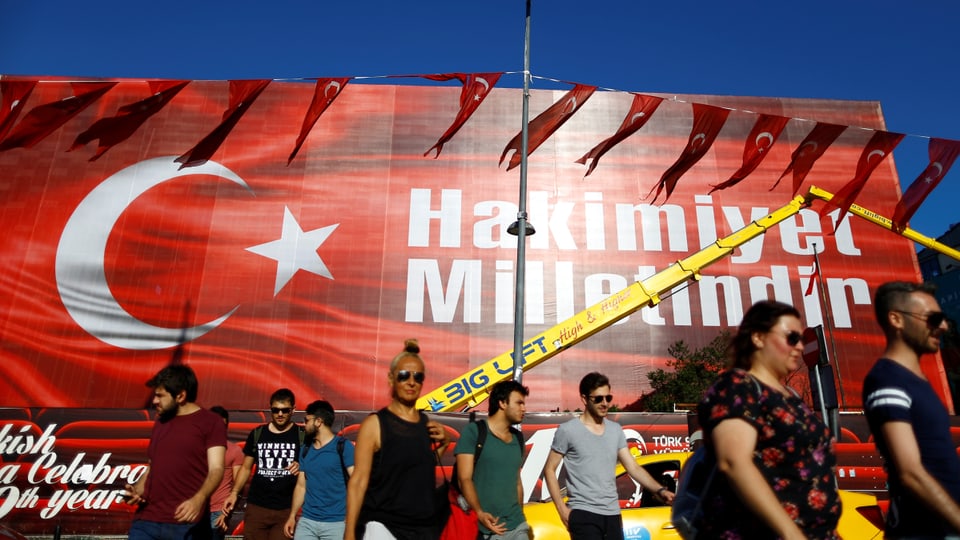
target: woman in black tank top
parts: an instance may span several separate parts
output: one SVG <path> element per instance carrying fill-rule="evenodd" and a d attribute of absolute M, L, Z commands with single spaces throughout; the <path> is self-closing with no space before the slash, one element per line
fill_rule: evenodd
<path fill-rule="evenodd" d="M 355 467 L 348 486 L 345 540 L 364 538 L 368 540 L 437 540 L 443 527 L 435 515 L 434 497 L 436 457 L 433 448 L 438 444 L 441 452 L 449 442 L 444 427 L 415 408 L 425 377 L 425 367 L 416 340 L 408 340 L 403 351 L 392 360 L 388 376 L 392 398 L 391 404 L 362 421 L 356 442 Z"/>

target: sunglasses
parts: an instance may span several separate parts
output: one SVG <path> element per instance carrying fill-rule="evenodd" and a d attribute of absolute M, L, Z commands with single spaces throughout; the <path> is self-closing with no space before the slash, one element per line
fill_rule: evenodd
<path fill-rule="evenodd" d="M 270 411 L 274 414 L 281 414 L 286 415 L 291 413 L 293 409 L 290 407 L 286 407 L 282 408 L 278 407 L 272 407 Z"/>
<path fill-rule="evenodd" d="M 785 335 L 786 341 L 789 346 L 793 347 L 802 341 L 803 337 L 801 333 L 796 331 L 792 331 Z"/>
<path fill-rule="evenodd" d="M 910 315 L 924 321 L 929 329 L 935 329 L 940 327 L 947 317 L 943 312 L 932 312 L 926 315 L 912 312 L 893 310 L 899 313 Z"/>
<path fill-rule="evenodd" d="M 424 383 L 425 377 L 425 373 L 418 371 L 401 370 L 396 373 L 396 380 L 399 382 L 405 382 L 412 376 L 415 383 L 420 384 Z"/>
<path fill-rule="evenodd" d="M 607 395 L 601 395 L 585 396 L 595 404 L 599 404 L 605 401 L 607 403 L 611 403 L 613 399 L 612 393 Z"/>

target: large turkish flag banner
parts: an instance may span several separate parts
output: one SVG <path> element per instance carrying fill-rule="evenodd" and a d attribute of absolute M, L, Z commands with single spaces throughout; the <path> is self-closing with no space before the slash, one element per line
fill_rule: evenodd
<path fill-rule="evenodd" d="M 459 88 L 350 84 L 315 124 L 295 159 L 287 163 L 314 95 L 311 84 L 274 82 L 261 92 L 208 162 L 186 167 L 175 161 L 218 126 L 230 100 L 227 81 L 192 81 L 132 135 L 93 162 L 94 144 L 66 151 L 91 124 L 151 95 L 147 81 L 123 81 L 35 146 L 0 151 L 0 343 L 0 406 L 142 408 L 149 394 L 143 383 L 171 361 L 190 364 L 200 378 L 200 403 L 236 409 L 264 407 L 274 388 L 291 387 L 302 404 L 323 397 L 340 409 L 371 410 L 389 401 L 386 368 L 407 337 L 419 338 L 428 373 L 425 389 L 432 389 L 511 348 L 516 239 L 504 231 L 516 218 L 518 173 L 498 168 L 498 157 L 521 119 L 521 90 L 496 87 L 436 159 L 423 156 L 459 112 Z M 810 127 L 797 118 L 880 129 L 884 123 L 875 102 L 684 96 L 685 103 L 665 101 L 642 129 L 610 151 L 587 180 L 576 159 L 618 129 L 633 94 L 599 91 L 528 159 L 529 220 L 538 230 L 527 246 L 526 336 L 534 335 L 790 201 L 790 185 L 768 192 Z M 872 290 L 884 280 L 919 278 L 913 244 L 862 220 L 849 218 L 837 226 L 812 208 L 797 215 L 708 269 L 698 283 L 677 291 L 533 370 L 523 380 L 531 387 L 530 409 L 577 408 L 577 381 L 596 369 L 610 376 L 622 406 L 650 391 L 648 372 L 666 366 L 668 347 L 679 339 L 696 348 L 737 325 L 750 303 L 769 296 L 798 305 L 811 327 L 827 319 L 833 327 L 846 406 L 858 406 L 861 379 L 883 346 L 871 310 Z M 692 124 L 690 101 L 733 109 L 713 147 L 684 176 L 667 204 L 657 207 L 642 199 L 683 148 Z M 748 111 L 793 118 L 764 162 L 738 186 L 706 196 L 710 186 L 727 178 L 741 165 L 744 141 L 757 117 Z M 807 181 L 834 191 L 850 178 L 870 131 L 848 129 L 814 165 Z M 856 203 L 890 216 L 900 194 L 891 159 L 874 170 L 871 187 Z M 27 109 L 72 95 L 69 83 L 40 81 L 30 95 Z M 819 251 L 830 311 L 815 296 L 803 296 L 815 250 Z M 530 111 L 544 111 L 564 93 L 544 90 L 531 93 Z"/>

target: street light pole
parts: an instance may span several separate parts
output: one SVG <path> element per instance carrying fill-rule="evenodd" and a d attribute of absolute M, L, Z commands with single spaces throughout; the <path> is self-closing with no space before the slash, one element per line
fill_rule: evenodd
<path fill-rule="evenodd" d="M 521 157 L 520 166 L 519 199 L 517 222 L 511 225 L 511 229 L 516 229 L 517 243 L 517 260 L 515 294 L 513 368 L 513 378 L 517 383 L 522 383 L 523 365 L 523 342 L 525 295 L 525 249 L 526 237 L 535 231 L 527 223 L 526 203 L 529 103 L 530 71 L 530 38 L 531 0 L 525 0 L 526 5 L 524 47 L 523 92 L 522 101 Z"/>

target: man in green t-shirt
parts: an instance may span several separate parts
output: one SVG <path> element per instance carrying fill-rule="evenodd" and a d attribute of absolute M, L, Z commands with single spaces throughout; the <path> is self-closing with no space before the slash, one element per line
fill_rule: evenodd
<path fill-rule="evenodd" d="M 468 424 L 461 434 L 455 449 L 457 472 L 461 491 L 467 502 L 477 515 L 480 534 L 487 540 L 528 540 L 529 530 L 523 512 L 523 489 L 520 474 L 523 458 L 524 447 L 521 433 L 511 426 L 522 423 L 525 413 L 525 399 L 529 392 L 528 388 L 513 380 L 499 382 L 492 387 L 489 400 L 490 408 L 487 420 Z M 485 426 L 485 433 L 481 456 L 476 456 L 478 436 Z M 487 422 L 484 426 L 478 426 L 481 422 Z"/>

